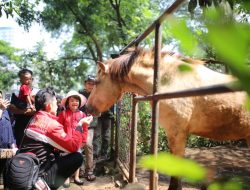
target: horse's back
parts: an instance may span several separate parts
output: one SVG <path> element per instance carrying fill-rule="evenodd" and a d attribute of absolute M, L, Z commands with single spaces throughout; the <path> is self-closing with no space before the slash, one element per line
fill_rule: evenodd
<path fill-rule="evenodd" d="M 217 140 L 236 140 L 248 137 L 250 137 L 250 113 L 244 108 L 244 104 L 246 99 L 246 93 L 242 92 L 237 92 L 233 93 L 229 93 L 213 95 L 204 96 L 200 96 L 185 98 L 181 98 L 161 101 L 160 106 L 160 120 L 164 127 L 168 128 L 167 131 L 175 129 L 173 128 L 178 128 L 178 131 L 183 131 L 188 134 L 195 134 L 201 136 L 206 137 Z"/>
<path fill-rule="evenodd" d="M 237 92 L 235 93 L 227 93 L 218 95 L 214 95 L 198 97 L 194 98 L 194 106 L 192 114 L 187 127 L 190 133 L 214 139 L 219 140 L 235 140 L 246 137 L 250 136 L 250 113 L 244 108 L 244 104 L 246 99 L 246 94 L 242 92 Z"/>

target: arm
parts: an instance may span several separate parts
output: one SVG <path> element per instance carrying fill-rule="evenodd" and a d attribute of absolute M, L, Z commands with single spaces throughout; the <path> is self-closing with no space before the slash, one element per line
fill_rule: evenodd
<path fill-rule="evenodd" d="M 55 141 L 58 146 L 55 148 L 57 148 L 63 151 L 70 152 L 74 152 L 78 151 L 81 146 L 82 142 L 82 133 L 78 131 L 72 130 L 69 132 L 73 134 L 70 134 L 66 133 L 63 128 L 63 126 L 59 126 L 61 127 L 55 127 L 51 133 L 49 134 L 53 140 L 54 141 Z"/>
<path fill-rule="evenodd" d="M 88 129 L 88 125 L 83 125 L 82 127 L 83 131 L 82 136 L 82 142 L 85 143 L 87 142 Z"/>
<path fill-rule="evenodd" d="M 62 111 L 58 116 L 58 122 L 63 125 L 64 125 L 64 119 L 65 121 L 64 117 L 65 113 L 66 110 Z"/>
<path fill-rule="evenodd" d="M 26 98 L 27 103 L 31 105 L 32 105 L 32 103 L 30 95 L 27 95 Z"/>
<path fill-rule="evenodd" d="M 35 111 L 31 109 L 21 109 L 17 108 L 14 104 L 10 104 L 9 108 L 12 113 L 15 114 L 30 115 L 34 115 L 35 113 Z"/>
<path fill-rule="evenodd" d="M 28 128 L 26 131 L 26 133 L 30 138 L 47 143 L 56 148 L 65 152 L 76 152 L 81 146 L 82 140 L 82 136 L 81 132 L 73 130 L 69 132 L 72 134 L 68 134 L 63 130 L 63 125 L 58 122 L 55 118 L 51 118 L 45 115 L 39 114 L 39 111 L 33 118 L 33 119 Z"/>
<path fill-rule="evenodd" d="M 28 103 L 32 109 L 33 110 L 35 110 L 35 108 L 32 102 L 31 97 L 32 96 L 28 95 L 26 97 L 27 104 Z"/>
<path fill-rule="evenodd" d="M 78 126 L 82 126 L 86 125 L 88 127 L 93 120 L 93 116 L 91 115 L 86 117 L 85 117 L 81 119 L 78 123 Z"/>

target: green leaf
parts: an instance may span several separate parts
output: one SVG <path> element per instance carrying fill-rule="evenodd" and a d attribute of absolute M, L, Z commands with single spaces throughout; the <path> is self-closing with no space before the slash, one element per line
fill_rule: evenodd
<path fill-rule="evenodd" d="M 211 184 L 208 186 L 208 190 L 242 190 L 242 186 L 240 181 L 237 179 L 234 178 L 228 181 L 215 182 Z"/>
<path fill-rule="evenodd" d="M 247 49 L 248 45 L 248 36 L 249 28 L 243 26 L 243 25 L 238 24 L 236 25 L 226 25 L 218 27 L 218 25 L 213 25 L 209 26 L 209 31 L 208 36 L 209 40 L 214 46 L 217 51 L 221 57 L 225 59 L 228 63 L 234 64 L 241 65 L 245 64 L 246 58 L 247 53 L 248 53 Z"/>
<path fill-rule="evenodd" d="M 157 157 L 151 155 L 142 157 L 142 158 L 139 162 L 140 165 L 144 168 L 150 169 L 154 170 L 155 169 L 160 173 L 167 175 L 173 176 L 182 177 L 186 179 L 191 182 L 196 182 L 204 180 L 206 176 L 206 169 L 195 162 L 191 160 L 189 160 L 175 156 L 169 153 L 159 153 Z"/>
<path fill-rule="evenodd" d="M 249 111 L 250 109 L 250 97 L 248 97 L 246 104 L 246 107 Z"/>
<path fill-rule="evenodd" d="M 170 27 L 170 31 L 176 39 L 180 40 L 181 44 L 180 44 L 183 51 L 188 55 L 190 55 L 199 54 L 198 43 L 197 39 L 194 36 L 190 30 L 187 26 L 187 24 L 185 20 L 183 20 L 169 19 Z"/>
<path fill-rule="evenodd" d="M 182 64 L 178 66 L 179 71 L 184 72 L 188 72 L 192 71 L 192 67 L 191 69 L 190 65 L 186 64 Z"/>

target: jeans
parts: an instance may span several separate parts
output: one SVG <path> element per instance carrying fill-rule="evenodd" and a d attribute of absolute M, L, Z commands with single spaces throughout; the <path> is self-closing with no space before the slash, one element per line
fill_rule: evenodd
<path fill-rule="evenodd" d="M 94 171 L 94 166 L 93 153 L 94 155 L 93 150 L 93 144 L 94 130 L 96 129 L 92 128 L 89 128 L 88 131 L 87 141 L 85 146 L 84 147 L 85 154 L 86 158 L 85 167 L 85 173 L 90 173 Z"/>
<path fill-rule="evenodd" d="M 109 155 L 110 147 L 111 129 L 111 121 L 110 117 L 102 117 L 98 118 L 98 125 L 96 129 L 95 128 L 94 141 L 94 148 L 97 157 L 101 156 L 105 156 L 108 157 Z"/>

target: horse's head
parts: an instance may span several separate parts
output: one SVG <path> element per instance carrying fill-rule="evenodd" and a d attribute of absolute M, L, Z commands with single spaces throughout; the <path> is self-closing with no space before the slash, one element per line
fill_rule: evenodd
<path fill-rule="evenodd" d="M 112 62 L 113 61 L 109 60 L 105 62 L 107 63 L 98 62 L 98 71 L 96 79 L 96 84 L 91 93 L 88 99 L 87 106 L 86 104 L 87 112 L 95 116 L 99 115 L 100 113 L 105 111 L 107 110 L 121 97 L 122 93 L 121 83 L 120 82 L 116 80 L 112 80 L 112 78 L 109 72 L 109 67 Z"/>

